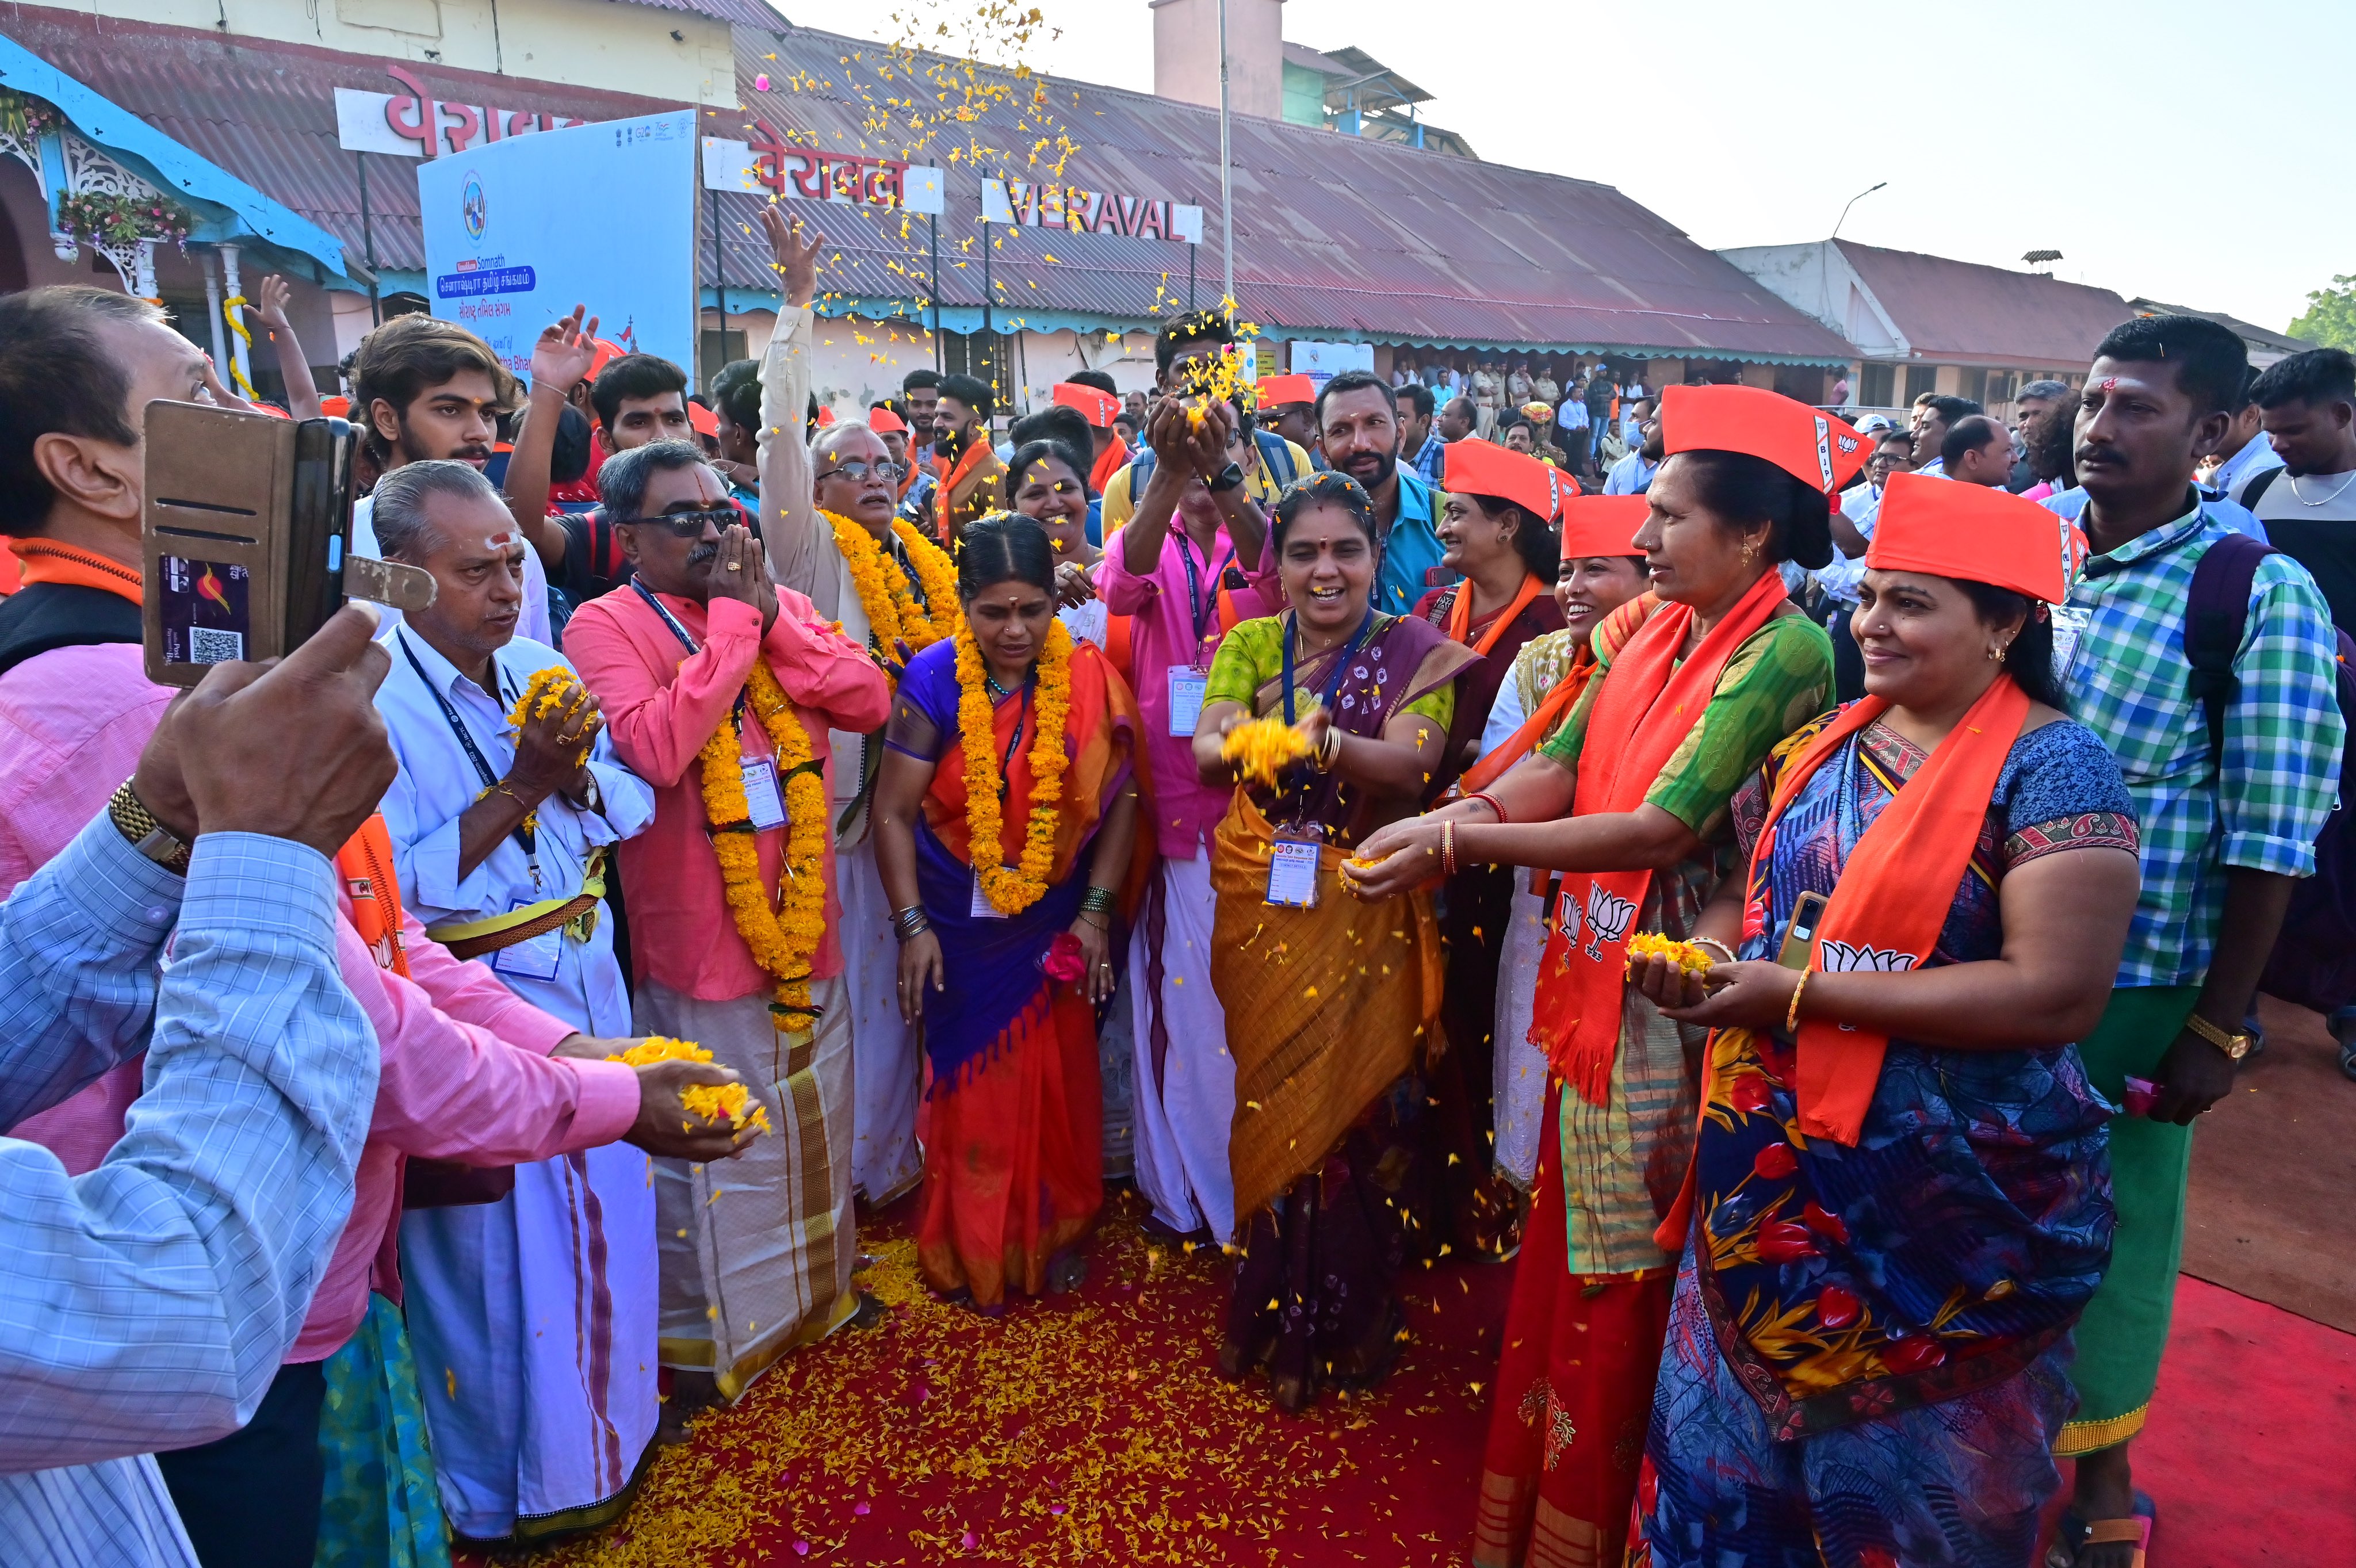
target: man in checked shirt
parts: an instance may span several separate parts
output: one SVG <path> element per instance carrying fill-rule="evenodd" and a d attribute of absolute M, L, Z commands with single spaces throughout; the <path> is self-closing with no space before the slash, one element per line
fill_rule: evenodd
<path fill-rule="evenodd" d="M 2296 880 L 2315 872 L 2314 842 L 2332 804 L 2345 731 L 2336 699 L 2334 628 L 2314 579 L 2286 554 L 2257 563 L 2233 671 L 2237 682 L 2213 755 L 2205 706 L 2188 686 L 2187 600 L 2200 559 L 2233 532 L 2193 488 L 2194 464 L 2224 436 L 2246 368 L 2243 342 L 2230 330 L 2200 317 L 2157 316 L 2115 328 L 2097 349 L 2074 427 L 2076 467 L 2089 499 L 2081 519 L 2091 554 L 2056 622 L 2056 652 L 2073 714 L 2111 747 L 2132 794 L 2143 836 L 2143 886 L 2109 1011 L 2079 1049 L 2096 1089 L 2123 1104 L 2130 1077 L 2157 1085 L 2148 1115 L 2121 1115 L 2110 1124 L 2110 1156 L 2117 1223 L 2109 1273 L 2076 1326 L 2078 1412 L 2054 1440 L 2055 1454 L 2077 1456 L 2074 1498 L 2060 1536 L 2078 1568 L 2126 1568 L 2140 1553 L 2127 1444 L 2145 1422 L 2168 1332 L 2180 1247 L 2191 1122 L 2231 1089 L 2235 1065 L 2250 1046 L 2243 1025 Z"/>

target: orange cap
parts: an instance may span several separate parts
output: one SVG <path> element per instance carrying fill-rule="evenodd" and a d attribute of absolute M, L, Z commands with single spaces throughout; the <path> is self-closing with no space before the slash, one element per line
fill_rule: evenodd
<path fill-rule="evenodd" d="M 1257 401 L 1258 407 L 1269 408 L 1292 403 L 1313 403 L 1318 396 L 1314 381 L 1307 374 L 1292 373 L 1260 378 L 1257 383 Z"/>
<path fill-rule="evenodd" d="M 595 350 L 586 376 L 587 381 L 594 381 L 612 359 L 623 356 L 626 350 L 611 341 L 600 338 L 595 340 Z"/>
<path fill-rule="evenodd" d="M 1659 409 L 1664 454 L 1699 450 L 1730 450 L 1753 455 L 1779 467 L 1805 483 L 1831 494 L 1839 489 L 1863 467 L 1870 455 L 1871 442 L 1847 424 L 1783 395 L 1763 389 L 1731 385 L 1678 386 L 1665 388 Z"/>
<path fill-rule="evenodd" d="M 1055 404 L 1076 408 L 1093 428 L 1109 428 L 1122 406 L 1119 398 L 1091 386 L 1072 382 L 1059 382 L 1053 387 L 1053 398 Z"/>
<path fill-rule="evenodd" d="M 718 417 L 715 411 L 701 403 L 691 402 L 687 405 L 687 411 L 691 427 L 700 434 L 718 437 Z"/>
<path fill-rule="evenodd" d="M 865 421 L 872 431 L 880 435 L 894 433 L 905 434 L 908 428 L 905 423 L 888 407 L 878 406 L 869 409 Z"/>
<path fill-rule="evenodd" d="M 2084 537 L 2069 519 L 1999 489 L 1912 473 L 1891 474 L 1864 563 L 1869 569 L 1919 572 L 1958 580 L 1986 583 L 2055 605 L 2062 602 L 2087 548 Z"/>
<path fill-rule="evenodd" d="M 830 405 L 819 404 L 815 423 L 817 427 L 822 429 L 831 426 L 835 422 L 835 416 Z"/>
<path fill-rule="evenodd" d="M 349 397 L 338 394 L 321 398 L 320 403 L 322 415 L 348 419 L 353 402 Z"/>
<path fill-rule="evenodd" d="M 1566 502 L 1562 521 L 1560 559 L 1565 560 L 1642 554 L 1632 542 L 1649 513 L 1649 502 L 1641 495 L 1580 495 Z"/>
<path fill-rule="evenodd" d="M 1581 493 L 1576 480 L 1565 472 L 1533 456 L 1481 440 L 1462 439 L 1445 446 L 1441 489 L 1451 493 L 1500 498 L 1517 503 L 1543 520 L 1551 521 L 1566 500 Z"/>

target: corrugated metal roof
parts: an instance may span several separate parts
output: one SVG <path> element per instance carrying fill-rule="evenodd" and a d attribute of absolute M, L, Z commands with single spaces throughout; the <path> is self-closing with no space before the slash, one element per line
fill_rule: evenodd
<path fill-rule="evenodd" d="M 1262 119 L 1234 121 L 1237 288 L 1243 316 L 1285 332 L 1412 342 L 1648 349 L 1674 356 L 1844 360 L 1845 342 L 1612 188 Z M 364 259 L 355 156 L 337 145 L 334 87 L 387 91 L 382 61 L 299 46 L 117 20 L 0 0 L 0 31 L 343 240 Z M 980 171 L 962 156 L 948 165 L 940 299 L 950 306 L 982 303 L 980 243 L 990 241 L 993 313 L 1041 308 L 1140 322 L 1184 305 L 1189 247 L 1182 242 L 979 224 Z M 1066 182 L 1205 207 L 1197 298 L 1215 304 L 1219 289 L 1217 114 L 1196 106 L 1058 79 L 1033 80 L 1079 149 L 1066 167 Z M 705 134 L 742 138 L 755 113 L 822 148 L 905 156 L 904 146 L 863 130 L 877 102 L 910 92 L 878 44 L 786 27 L 734 32 L 744 111 L 702 110 Z M 895 212 L 797 202 L 819 219 L 841 261 L 827 274 L 828 288 L 864 301 L 911 300 L 924 294 L 926 224 Z M 439 96 L 599 120 L 679 106 L 663 101 L 401 61 Z M 423 268 L 413 162 L 368 156 L 376 263 L 397 271 Z M 730 288 L 775 291 L 765 247 L 753 239 L 759 197 L 721 198 L 724 278 Z M 1026 96 L 983 112 L 972 130 L 982 141 L 1027 149 L 1039 132 Z M 583 192 L 581 243 L 621 243 L 627 221 Z M 760 0 L 691 0 L 693 8 Z M 780 90 L 756 91 L 762 73 Z"/>
<path fill-rule="evenodd" d="M 1847 360 L 1845 342 L 1613 188 L 1241 115 L 1233 121 L 1238 304 L 1245 317 L 1290 329 L 1411 342 L 1650 348 L 1670 354 Z M 1049 105 L 1079 146 L 1063 177 L 1073 186 L 1162 197 L 1207 209 L 1197 297 L 1212 304 L 1219 288 L 1217 114 L 1209 109 L 1119 90 L 1044 78 Z M 1034 304 L 1136 319 L 1185 293 L 1187 247 L 1179 243 L 1016 227 L 991 233 L 992 301 L 1013 313 Z M 882 78 L 884 51 L 874 43 L 797 28 L 769 49 L 739 35 L 740 77 L 751 112 L 830 149 L 898 155 L 863 131 L 870 104 L 909 91 Z M 907 296 L 925 270 L 924 222 L 881 216 L 835 205 L 819 209 L 830 242 L 845 258 L 827 284 L 854 296 Z M 979 171 L 961 159 L 949 166 L 941 297 L 945 304 L 980 303 Z M 772 288 L 765 251 L 744 235 L 760 198 L 723 199 L 729 286 Z M 980 135 L 1026 148 L 1038 130 L 1009 105 L 981 114 Z M 743 137 L 751 115 L 707 110 L 708 134 Z M 761 71 L 780 84 L 801 71 L 816 81 L 795 92 L 749 91 Z"/>
<path fill-rule="evenodd" d="M 2136 315 L 2124 298 L 2111 291 L 2040 275 L 1924 254 L 1835 242 L 1921 359 L 2004 367 L 2062 367 L 2086 364 L 2106 332 Z"/>
<path fill-rule="evenodd" d="M 380 92 L 398 90 L 380 60 L 318 48 L 119 20 L 0 0 L 0 30 L 91 89 L 342 240 L 348 258 L 366 265 L 357 156 L 338 145 L 334 89 L 343 87 Z M 431 91 L 447 99 L 514 110 L 531 109 L 589 120 L 624 118 L 679 106 L 669 102 L 443 68 L 431 62 L 398 60 Z M 424 266 L 414 160 L 388 155 L 366 156 L 374 259 L 378 267 L 414 271 Z"/>
<path fill-rule="evenodd" d="M 777 10 L 760 0 L 621 0 L 626 3 L 663 10 L 694 15 L 768 30 L 782 31 L 790 25 Z"/>

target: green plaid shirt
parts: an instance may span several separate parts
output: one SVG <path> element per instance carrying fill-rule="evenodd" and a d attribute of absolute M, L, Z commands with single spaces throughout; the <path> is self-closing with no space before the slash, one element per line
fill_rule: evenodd
<path fill-rule="evenodd" d="M 2228 865 L 2303 877 L 2315 871 L 2314 842 L 2333 803 L 2346 732 L 2336 698 L 2334 631 L 2326 605 L 2308 573 L 2287 555 L 2271 554 L 2256 566 L 2245 630 L 2233 664 L 2240 689 L 2226 712 L 2222 758 L 2212 759 L 2204 709 L 2190 692 L 2184 633 L 2190 588 L 2198 561 L 2232 530 L 2199 508 L 2088 562 L 2068 601 L 2090 618 L 2062 678 L 2075 716 L 2106 742 L 2130 789 L 2142 834 L 2142 889 L 2118 974 L 2120 986 L 2197 984 L 2205 979 L 2222 911 Z"/>

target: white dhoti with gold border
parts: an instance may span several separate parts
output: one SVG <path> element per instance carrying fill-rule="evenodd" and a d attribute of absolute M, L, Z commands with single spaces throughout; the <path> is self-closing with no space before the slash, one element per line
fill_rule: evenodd
<path fill-rule="evenodd" d="M 851 1167 L 854 1088 L 847 989 L 838 978 L 812 983 L 810 998 L 820 1012 L 813 1030 L 790 1036 L 776 1029 L 766 993 L 725 1002 L 698 1000 L 648 981 L 638 988 L 635 1011 L 638 1030 L 696 1042 L 741 1075 L 759 1104 L 766 1105 L 771 1128 L 734 1158 L 704 1164 L 662 1159 L 654 1162 L 661 1272 L 659 1325 L 662 1365 L 713 1372 L 723 1397 L 734 1400 L 785 1352 L 824 1337 L 850 1317 L 857 1304 L 851 1279 L 857 1254 Z"/>

